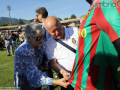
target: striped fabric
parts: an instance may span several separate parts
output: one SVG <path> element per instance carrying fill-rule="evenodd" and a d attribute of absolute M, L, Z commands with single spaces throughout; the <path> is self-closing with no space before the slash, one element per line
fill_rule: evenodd
<path fill-rule="evenodd" d="M 90 10 L 89 11 L 84 18 L 84 19 L 79 30 L 79 43 L 77 49 L 76 58 L 74 63 L 73 68 L 70 79 L 70 81 L 69 81 L 73 87 L 77 90 L 116 90 L 117 71 L 118 63 L 118 54 L 113 45 L 114 44 L 110 43 L 116 40 L 120 37 L 120 8 L 118 4 L 117 6 L 117 2 L 119 2 L 119 0 L 94 0 L 94 2 L 91 6 Z"/>

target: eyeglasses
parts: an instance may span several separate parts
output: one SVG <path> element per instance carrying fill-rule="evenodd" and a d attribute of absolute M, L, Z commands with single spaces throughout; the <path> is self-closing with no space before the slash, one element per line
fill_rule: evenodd
<path fill-rule="evenodd" d="M 41 41 L 39 40 L 44 39 L 44 36 L 40 37 L 36 37 L 38 38 L 32 36 L 32 38 L 33 38 L 37 41 Z"/>
<path fill-rule="evenodd" d="M 38 15 L 35 16 L 38 17 Z"/>

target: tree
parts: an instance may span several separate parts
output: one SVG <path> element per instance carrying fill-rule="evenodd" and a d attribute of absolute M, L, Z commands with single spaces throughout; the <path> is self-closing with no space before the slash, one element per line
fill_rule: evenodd
<path fill-rule="evenodd" d="M 58 18 L 61 22 L 62 19 L 58 17 Z"/>
<path fill-rule="evenodd" d="M 70 19 L 75 19 L 76 18 L 75 14 L 72 14 Z"/>
<path fill-rule="evenodd" d="M 24 23 L 21 19 L 20 17 L 18 24 L 24 24 Z"/>
<path fill-rule="evenodd" d="M 9 26 L 9 23 L 1 23 L 0 26 Z"/>
<path fill-rule="evenodd" d="M 64 18 L 64 20 L 68 20 L 68 18 Z"/>
<path fill-rule="evenodd" d="M 32 19 L 28 21 L 25 23 L 30 23 L 34 21 L 34 19 Z"/>

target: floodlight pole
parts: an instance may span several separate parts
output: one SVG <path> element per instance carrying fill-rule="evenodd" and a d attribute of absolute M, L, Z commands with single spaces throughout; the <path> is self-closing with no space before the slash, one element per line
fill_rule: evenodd
<path fill-rule="evenodd" d="M 9 5 L 7 5 L 7 10 L 9 10 L 9 15 L 10 25 L 11 27 L 11 18 L 10 14 L 11 6 Z"/>

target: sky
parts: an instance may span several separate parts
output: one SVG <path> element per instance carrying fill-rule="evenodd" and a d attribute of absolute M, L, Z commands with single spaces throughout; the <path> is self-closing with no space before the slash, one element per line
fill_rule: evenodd
<path fill-rule="evenodd" d="M 11 7 L 10 14 L 12 19 L 13 18 L 30 20 L 35 18 L 36 17 L 36 13 L 35 10 L 41 7 L 45 7 L 46 8 L 48 12 L 48 16 L 52 16 L 51 15 L 61 18 L 63 21 L 65 17 L 66 18 L 70 18 L 72 14 L 76 14 L 74 15 L 78 18 L 83 15 L 85 15 L 90 7 L 90 5 L 85 1 L 87 0 L 0 0 L 0 17 L 9 17 L 9 11 L 7 9 L 7 5 L 10 5 Z"/>

